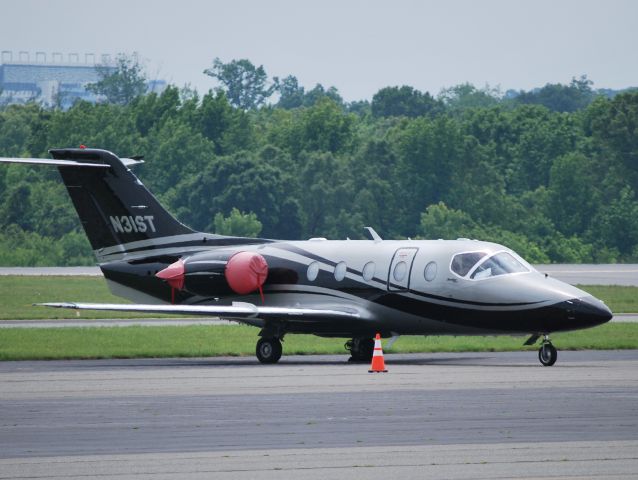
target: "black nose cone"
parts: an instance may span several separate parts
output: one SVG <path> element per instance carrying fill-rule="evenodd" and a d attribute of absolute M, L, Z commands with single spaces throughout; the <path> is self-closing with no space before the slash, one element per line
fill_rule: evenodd
<path fill-rule="evenodd" d="M 589 296 L 581 298 L 573 299 L 563 303 L 567 318 L 567 322 L 573 322 L 577 328 L 590 327 L 606 323 L 611 319 L 613 315 L 610 309 L 601 301 L 592 296 Z"/>

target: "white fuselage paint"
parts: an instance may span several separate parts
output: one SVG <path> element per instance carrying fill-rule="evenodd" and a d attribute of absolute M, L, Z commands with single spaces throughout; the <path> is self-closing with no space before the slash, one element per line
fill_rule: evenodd
<path fill-rule="evenodd" d="M 131 254 L 111 252 L 123 260 L 148 256 L 181 253 L 185 262 L 194 262 L 212 252 L 254 251 L 268 257 L 274 257 L 308 267 L 315 262 L 320 272 L 331 276 L 331 285 L 322 285 L 319 280 L 306 282 L 309 296 L 313 289 L 338 289 L 340 283 L 335 276 L 336 266 L 343 262 L 347 269 L 343 279 L 355 281 L 368 288 L 374 288 L 382 292 L 392 291 L 406 298 L 420 300 L 419 293 L 438 297 L 427 301 L 437 304 L 465 308 L 458 301 L 492 304 L 488 306 L 473 304 L 467 307 L 476 310 L 499 310 L 510 311 L 523 310 L 531 307 L 523 305 L 495 305 L 514 303 L 533 303 L 535 308 L 575 298 L 586 297 L 587 293 L 577 288 L 541 274 L 509 249 L 497 244 L 472 240 L 388 240 L 382 241 L 360 240 L 322 240 L 281 242 L 227 247 L 209 247 L 201 246 L 184 248 L 156 245 L 157 241 L 134 242 L 141 250 Z M 484 252 L 489 255 L 501 251 L 510 252 L 523 262 L 528 271 L 477 280 L 461 277 L 452 272 L 450 266 L 452 259 L 458 252 Z M 409 260 L 405 277 L 400 283 L 392 278 L 393 269 L 397 262 L 397 256 L 403 256 Z M 436 274 L 428 280 L 425 273 L 426 266 L 433 262 L 436 266 Z M 365 279 L 363 273 L 365 265 L 367 277 L 370 273 L 370 262 L 374 269 L 370 278 Z M 143 245 L 154 246 L 152 251 L 144 251 Z M 141 300 L 130 295 L 125 296 L 131 300 Z M 394 283 L 401 288 L 392 288 Z M 188 239 L 195 237 L 187 234 Z"/>

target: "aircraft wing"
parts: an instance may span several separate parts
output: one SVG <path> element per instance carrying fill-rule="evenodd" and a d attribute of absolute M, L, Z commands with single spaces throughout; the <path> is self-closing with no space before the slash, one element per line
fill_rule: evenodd
<path fill-rule="evenodd" d="M 360 314 L 356 309 L 344 307 L 334 308 L 306 308 L 294 307 L 260 306 L 251 303 L 235 302 L 231 305 L 208 305 L 126 304 L 80 303 L 61 302 L 63 303 L 39 303 L 33 305 L 40 306 L 85 310 L 118 311 L 165 314 L 216 316 L 226 319 L 248 320 L 252 318 L 265 320 L 271 318 L 275 319 L 292 318 L 299 320 L 306 319 L 310 321 L 320 319 L 360 319 Z"/>

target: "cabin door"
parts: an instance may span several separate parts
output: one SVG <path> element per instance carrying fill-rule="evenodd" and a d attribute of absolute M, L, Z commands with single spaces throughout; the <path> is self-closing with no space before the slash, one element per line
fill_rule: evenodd
<path fill-rule="evenodd" d="M 410 247 L 398 249 L 393 256 L 388 273 L 388 291 L 405 291 L 409 289 L 409 285 L 412 267 L 418 248 Z"/>

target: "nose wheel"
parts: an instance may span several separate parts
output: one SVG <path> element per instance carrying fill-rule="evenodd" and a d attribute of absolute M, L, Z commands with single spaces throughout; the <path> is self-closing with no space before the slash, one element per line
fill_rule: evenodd
<path fill-rule="evenodd" d="M 554 365 L 557 359 L 557 350 L 550 341 L 548 336 L 546 336 L 539 350 L 539 355 L 538 353 L 540 363 L 544 366 L 550 366 Z"/>

